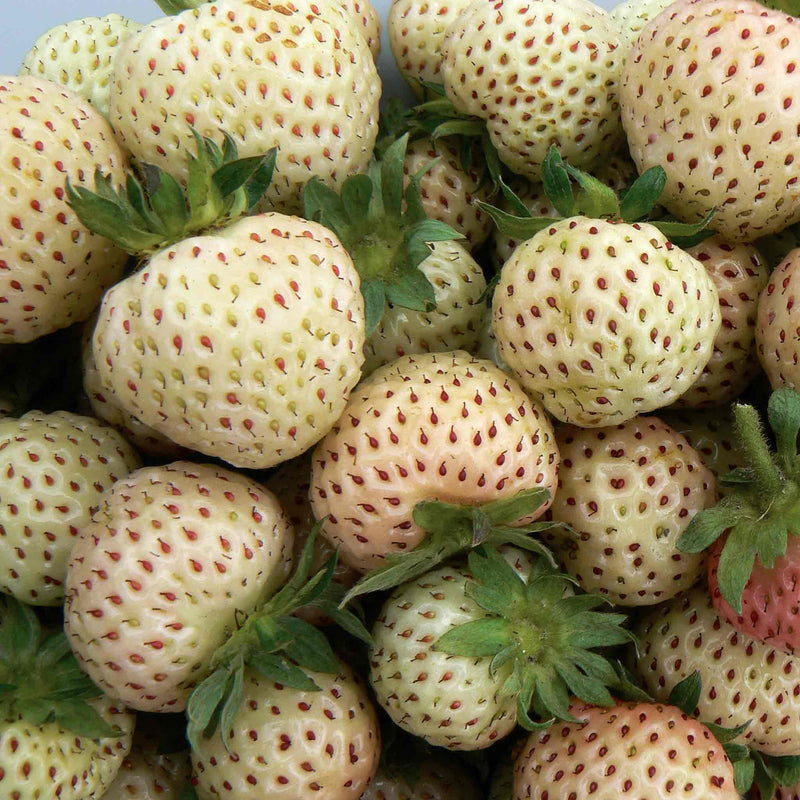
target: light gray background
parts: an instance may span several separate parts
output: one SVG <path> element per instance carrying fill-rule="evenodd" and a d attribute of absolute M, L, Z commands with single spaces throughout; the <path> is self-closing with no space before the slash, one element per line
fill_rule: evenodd
<path fill-rule="evenodd" d="M 39 36 L 52 26 L 87 16 L 102 16 L 109 13 L 120 13 L 140 23 L 147 23 L 163 15 L 155 0 L 34 0 L 30 4 L 13 0 L 0 0 L 3 22 L 0 26 L 0 74 L 12 75 L 17 73 L 23 56 Z M 383 44 L 379 67 L 384 83 L 384 93 L 406 92 L 404 83 L 397 73 L 385 33 L 385 20 L 392 0 L 371 0 L 379 12 L 384 26 Z M 594 0 L 601 6 L 611 8 L 617 0 Z"/>

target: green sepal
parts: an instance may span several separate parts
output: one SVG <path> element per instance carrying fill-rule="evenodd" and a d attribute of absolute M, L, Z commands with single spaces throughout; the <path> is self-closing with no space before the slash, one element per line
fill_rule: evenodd
<path fill-rule="evenodd" d="M 716 505 L 699 511 L 692 519 L 677 541 L 677 548 L 684 553 L 702 553 L 726 531 L 732 527 L 747 511 L 737 498 L 725 498 Z"/>
<path fill-rule="evenodd" d="M 318 629 L 298 617 L 290 616 L 279 619 L 277 623 L 293 634 L 292 640 L 284 646 L 283 650 L 290 659 L 302 668 L 307 668 L 317 672 L 336 674 L 340 670 L 340 665 L 325 635 Z"/>
<path fill-rule="evenodd" d="M 800 755 L 774 756 L 770 756 L 762 753 L 760 755 L 764 770 L 769 774 L 778 786 L 784 787 L 793 786 L 800 783 Z"/>
<path fill-rule="evenodd" d="M 524 241 L 531 238 L 537 233 L 558 222 L 558 218 L 532 216 L 529 211 L 524 217 L 506 211 L 486 202 L 480 201 L 477 205 L 491 217 L 501 233 L 518 241 Z"/>
<path fill-rule="evenodd" d="M 205 732 L 210 726 L 213 719 L 225 697 L 231 672 L 228 668 L 221 667 L 215 670 L 196 686 L 189 699 L 186 713 L 190 724 L 196 731 Z"/>
<path fill-rule="evenodd" d="M 784 388 L 778 388 L 770 395 L 767 412 L 768 420 L 770 426 L 775 435 L 777 456 L 782 470 L 794 479 L 800 478 L 800 460 L 798 456 L 797 443 L 800 430 L 800 393 L 792 389 Z"/>
<path fill-rule="evenodd" d="M 375 186 L 369 175 L 353 175 L 343 184 L 341 198 L 343 207 L 351 225 L 358 225 L 368 217 L 372 203 Z"/>
<path fill-rule="evenodd" d="M 291 643 L 294 638 L 293 632 L 280 624 L 278 620 L 272 617 L 264 617 L 257 619 L 254 625 L 259 641 L 260 645 L 264 652 L 273 653 L 279 651 Z"/>
<path fill-rule="evenodd" d="M 667 176 L 665 170 L 658 165 L 643 172 L 631 185 L 621 200 L 620 209 L 620 217 L 627 222 L 634 222 L 645 217 L 652 211 L 662 194 L 667 182 Z"/>
<path fill-rule="evenodd" d="M 673 244 L 683 249 L 695 246 L 712 234 L 708 227 L 716 211 L 712 210 L 696 223 L 687 223 L 664 219 L 655 220 L 650 223 L 655 227 Z"/>
<path fill-rule="evenodd" d="M 166 16 L 172 16 L 180 13 L 185 10 L 190 9 L 197 8 L 207 3 L 209 0 L 154 0 Z"/>
<path fill-rule="evenodd" d="M 573 217 L 576 211 L 575 204 L 575 199 L 569 172 L 560 154 L 555 146 L 550 146 L 542 165 L 542 185 L 549 200 L 563 218 Z"/>
<path fill-rule="evenodd" d="M 615 678 L 607 683 L 613 690 L 615 695 L 626 701 L 651 703 L 655 701 L 653 697 L 643 688 L 638 684 L 634 675 L 628 667 L 619 660 L 613 660 L 610 664 L 615 674 Z"/>
<path fill-rule="evenodd" d="M 737 791 L 742 795 L 748 792 L 753 785 L 755 773 L 755 764 L 750 755 L 749 750 L 746 754 L 740 755 L 733 745 L 724 748 L 733 766 L 734 774 L 734 784 Z"/>
<path fill-rule="evenodd" d="M 34 658 L 42 639 L 42 633 L 41 626 L 33 608 L 16 600 L 13 596 L 7 595 L 3 597 L 2 614 L 0 618 L 0 656 L 5 664 L 13 670 L 29 663 Z M 4 677 L 13 679 L 23 675 L 24 671 L 20 671 Z"/>
<path fill-rule="evenodd" d="M 361 287 L 361 291 L 364 298 L 365 312 L 365 329 L 367 337 L 375 331 L 378 326 L 386 308 L 386 284 L 382 281 L 372 280 L 374 281 L 362 281 Z"/>
<path fill-rule="evenodd" d="M 385 300 L 394 305 L 422 312 L 434 310 L 436 306 L 434 290 L 432 285 L 421 271 L 417 269 L 412 269 L 400 276 L 395 283 L 389 283 L 384 285 Z M 422 245 L 427 255 L 431 250 L 423 243 Z"/>
<path fill-rule="evenodd" d="M 467 622 L 452 628 L 437 639 L 433 647 L 434 650 L 445 652 L 452 655 L 471 657 L 493 657 L 506 648 L 512 640 L 512 633 L 509 621 L 498 617 L 488 617 Z"/>
<path fill-rule="evenodd" d="M 83 736 L 94 739 L 117 737 L 121 735 L 120 731 L 107 722 L 92 706 L 82 700 L 62 700 L 53 704 L 53 718 L 61 727 L 74 733 L 79 736 Z"/>
<path fill-rule="evenodd" d="M 580 188 L 576 198 L 574 208 L 576 212 L 592 218 L 610 217 L 615 219 L 620 217 L 620 204 L 616 192 L 604 183 L 588 173 L 565 164 L 566 169 L 570 177 L 574 179 Z"/>
<path fill-rule="evenodd" d="M 702 678 L 699 671 L 695 671 L 675 685 L 669 694 L 667 702 L 671 705 L 675 706 L 689 716 L 693 715 L 701 696 L 702 690 Z"/>
<path fill-rule="evenodd" d="M 150 208 L 159 221 L 158 231 L 163 232 L 166 239 L 173 240 L 181 238 L 189 220 L 189 216 L 184 197 L 183 189 L 175 178 L 155 165 L 140 162 L 139 169 L 143 179 L 144 194 Z"/>
<path fill-rule="evenodd" d="M 244 695 L 244 680 L 245 666 L 242 658 L 239 658 L 231 669 L 224 699 L 220 710 L 219 721 L 219 728 L 223 744 L 227 751 L 228 747 L 229 734 L 234 728 L 235 719 L 241 707 Z"/>
<path fill-rule="evenodd" d="M 515 496 L 515 502 L 505 501 L 489 503 L 479 507 L 445 503 L 440 501 L 421 501 L 414 507 L 413 516 L 416 525 L 429 535 L 409 552 L 387 554 L 384 565 L 363 576 L 344 596 L 341 606 L 366 593 L 387 590 L 418 577 L 459 552 L 464 552 L 481 543 L 490 544 L 495 547 L 508 542 L 511 538 L 524 537 L 526 532 L 538 531 L 541 524 L 549 528 L 551 523 L 535 523 L 510 530 L 506 525 L 495 525 L 496 520 L 508 521 L 513 510 L 521 513 L 514 520 L 532 516 L 550 498 L 547 489 L 524 490 Z M 528 549 L 532 552 L 546 551 L 550 560 L 555 560 L 542 544 L 530 540 Z M 486 534 L 485 525 L 487 515 L 492 524 L 491 530 Z"/>
<path fill-rule="evenodd" d="M 751 721 L 749 720 L 744 723 L 732 728 L 725 727 L 711 722 L 703 722 L 704 725 L 711 731 L 721 744 L 726 745 L 733 743 L 735 739 L 741 736 L 749 728 Z"/>
<path fill-rule="evenodd" d="M 274 654 L 256 652 L 251 655 L 249 661 L 250 666 L 268 678 L 290 688 L 302 691 L 320 691 L 320 687 L 301 669 L 282 657 Z"/>
<path fill-rule="evenodd" d="M 387 149 L 380 163 L 380 188 L 382 197 L 383 211 L 390 218 L 400 219 L 402 215 L 402 210 L 404 198 L 404 173 L 403 169 L 409 134 L 404 134 Z"/>

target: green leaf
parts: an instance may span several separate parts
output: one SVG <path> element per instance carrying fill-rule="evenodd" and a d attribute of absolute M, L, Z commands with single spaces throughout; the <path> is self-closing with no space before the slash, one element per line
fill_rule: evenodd
<path fill-rule="evenodd" d="M 227 751 L 227 742 L 229 738 L 229 732 L 233 731 L 236 717 L 242 704 L 244 693 L 244 679 L 245 667 L 243 662 L 240 658 L 233 668 L 229 680 L 229 689 L 224 699 L 220 716 L 219 727 L 223 742 Z"/>
<path fill-rule="evenodd" d="M 361 282 L 361 290 L 365 303 L 365 325 L 367 338 L 373 333 L 378 326 L 386 308 L 386 285 L 383 281 L 377 280 Z"/>
<path fill-rule="evenodd" d="M 800 430 L 800 393 L 792 389 L 783 387 L 777 389 L 771 393 L 768 403 L 768 420 L 776 438 L 777 452 L 785 471 L 791 474 L 795 471 L 798 460 L 797 441 Z"/>
<path fill-rule="evenodd" d="M 542 166 L 542 183 L 547 197 L 562 217 L 570 217 L 575 215 L 575 200 L 569 173 L 563 160 L 554 144 L 549 149 Z"/>
<path fill-rule="evenodd" d="M 218 708 L 225 698 L 229 680 L 229 670 L 225 668 L 219 668 L 213 672 L 195 687 L 189 699 L 187 709 L 187 715 L 189 719 L 199 730 L 204 731 L 208 728 Z"/>
<path fill-rule="evenodd" d="M 406 133 L 394 142 L 386 151 L 380 165 L 382 202 L 384 212 L 387 216 L 401 218 L 405 183 L 403 169 L 409 135 Z"/>
<path fill-rule="evenodd" d="M 0 656 L 10 664 L 20 665 L 20 669 L 26 670 L 34 658 L 40 644 L 42 636 L 41 626 L 33 608 L 21 602 L 11 595 L 4 595 L 0 621 Z"/>
<path fill-rule="evenodd" d="M 481 507 L 494 525 L 511 525 L 536 514 L 550 499 L 550 491 L 544 488 L 533 488 L 520 491 L 511 497 L 493 501 Z"/>
<path fill-rule="evenodd" d="M 94 708 L 84 701 L 79 700 L 75 701 L 64 701 L 54 704 L 53 709 L 55 721 L 64 728 L 78 735 L 94 739 L 105 738 L 119 736 L 120 732 L 102 718 Z"/>
<path fill-rule="evenodd" d="M 298 617 L 283 617 L 278 621 L 281 626 L 285 628 L 293 634 L 293 639 L 284 649 L 287 655 L 300 666 L 316 672 L 335 674 L 340 670 L 340 665 L 326 637 L 321 631 Z"/>
<path fill-rule="evenodd" d="M 471 657 L 492 657 L 514 640 L 510 622 L 497 616 L 465 622 L 447 631 L 436 640 L 433 649 L 453 655 Z"/>
<path fill-rule="evenodd" d="M 248 659 L 248 665 L 268 678 L 287 687 L 301 691 L 320 691 L 320 687 L 302 670 L 279 656 L 265 653 L 255 652 Z"/>
<path fill-rule="evenodd" d="M 702 678 L 699 671 L 695 671 L 675 685 L 669 695 L 667 702 L 671 705 L 675 706 L 688 715 L 693 715 L 700 699 L 702 688 Z"/>
<path fill-rule="evenodd" d="M 657 203 L 663 192 L 667 181 L 666 171 L 660 166 L 656 166 L 647 170 L 635 180 L 626 193 L 622 201 L 620 209 L 620 215 L 623 220 L 630 223 L 638 220 L 648 215 Z"/>
<path fill-rule="evenodd" d="M 575 211 L 591 218 L 598 218 L 609 217 L 615 219 L 620 217 L 620 205 L 615 190 L 593 176 L 568 164 L 564 164 L 567 172 L 578 184 L 580 189 L 575 200 Z"/>
<path fill-rule="evenodd" d="M 517 216 L 495 206 L 481 201 L 478 204 L 481 209 L 491 216 L 499 231 L 503 234 L 519 242 L 525 241 L 531 238 L 537 233 L 560 221 L 556 218 L 536 216 Z"/>
<path fill-rule="evenodd" d="M 742 594 L 752 572 L 757 551 L 757 540 L 759 525 L 757 521 L 753 524 L 740 524 L 731 530 L 720 556 L 718 567 L 718 581 L 721 594 L 736 612 L 741 615 L 742 605 Z"/>
<path fill-rule="evenodd" d="M 737 523 L 742 517 L 742 509 L 739 504 L 731 505 L 732 501 L 723 500 L 718 505 L 702 510 L 695 515 L 677 541 L 677 548 L 684 553 L 699 553 L 705 550 L 727 530 Z"/>

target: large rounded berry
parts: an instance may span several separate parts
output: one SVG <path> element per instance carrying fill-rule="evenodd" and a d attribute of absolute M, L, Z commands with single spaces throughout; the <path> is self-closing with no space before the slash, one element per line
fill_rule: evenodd
<path fill-rule="evenodd" d="M 527 389 L 557 418 L 586 428 L 623 422 L 641 413 L 669 405 L 693 384 L 710 358 L 721 320 L 717 288 L 701 263 L 673 245 L 650 223 L 632 224 L 576 216 L 552 224 L 519 246 L 503 267 L 494 298 L 494 328 L 500 355 Z"/>
<path fill-rule="evenodd" d="M 291 565 L 292 530 L 275 496 L 245 476 L 213 466 L 177 462 L 165 466 L 142 468 L 116 484 L 72 550 L 67 577 L 65 623 L 70 642 L 84 669 L 106 692 L 138 710 L 177 711 L 184 709 L 193 688 L 206 676 L 212 652 L 227 639 L 248 612 L 275 592 L 286 580 Z"/>

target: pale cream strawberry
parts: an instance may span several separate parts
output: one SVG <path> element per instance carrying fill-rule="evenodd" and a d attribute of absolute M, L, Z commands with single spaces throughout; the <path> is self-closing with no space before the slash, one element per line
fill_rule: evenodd
<path fill-rule="evenodd" d="M 564 567 L 586 592 L 603 594 L 615 605 L 640 606 L 657 604 L 694 585 L 705 569 L 704 554 L 683 554 L 677 547 L 678 539 L 698 511 L 713 506 L 717 499 L 715 478 L 686 440 L 656 417 L 639 417 L 617 426 L 593 429 L 562 426 L 555 433 L 561 459 L 558 488 L 549 515 L 570 527 L 552 532 Z"/>
<path fill-rule="evenodd" d="M 441 50 L 448 26 L 454 21 L 461 9 L 468 5 L 468 0 L 393 0 L 389 8 L 387 20 L 388 41 L 398 69 L 413 91 L 421 97 L 424 93 L 420 86 L 419 81 L 441 84 Z"/>
<path fill-rule="evenodd" d="M 305 797 L 323 800 L 357 800 L 367 788 L 378 767 L 380 740 L 378 720 L 374 705 L 362 681 L 351 668 L 342 663 L 337 675 L 308 672 L 321 691 L 300 691 L 271 681 L 254 669 L 248 669 L 244 675 L 243 700 L 228 729 L 199 741 L 192 753 L 196 789 L 200 800 L 300 800 Z"/>
<path fill-rule="evenodd" d="M 419 269 L 433 286 L 436 306 L 431 311 L 416 311 L 387 303 L 387 307 L 376 329 L 369 335 L 365 344 L 365 360 L 362 372 L 367 375 L 379 367 L 405 355 L 458 350 L 472 351 L 477 344 L 484 306 L 480 301 L 486 289 L 486 281 L 481 267 L 464 246 L 458 241 L 434 242 L 431 254 L 420 263 Z"/>
<path fill-rule="evenodd" d="M 490 4 L 481 0 L 472 0 L 448 28 L 443 46 L 442 78 L 447 94 L 458 111 L 484 119 L 500 159 L 514 172 L 535 181 L 541 180 L 541 168 L 548 149 L 555 144 L 565 160 L 577 168 L 589 168 L 608 152 L 612 152 L 624 141 L 619 112 L 618 87 L 622 57 L 618 51 L 619 31 L 605 10 L 589 0 L 501 0 Z"/>
<path fill-rule="evenodd" d="M 0 77 L 0 140 L 4 141 L 0 164 L 0 193 L 3 198 L 3 213 L 0 219 L 0 342 L 27 342 L 87 318 L 99 303 L 106 289 L 121 278 L 128 255 L 84 226 L 66 202 L 66 183 L 93 186 L 95 170 L 100 169 L 116 183 L 125 179 L 126 155 L 105 118 L 85 99 L 51 81 L 28 76 Z"/>
<path fill-rule="evenodd" d="M 746 243 L 729 243 L 717 235 L 685 251 L 704 265 L 717 287 L 722 320 L 711 357 L 696 381 L 677 401 L 676 406 L 693 408 L 716 407 L 728 405 L 738 398 L 760 371 L 760 367 L 756 352 L 756 321 L 759 298 L 768 281 L 770 270 L 757 249 Z"/>
<path fill-rule="evenodd" d="M 800 74 L 795 57 L 800 47 L 800 19 L 770 9 L 755 0 L 700 0 L 676 3 L 649 22 L 626 60 L 620 91 L 622 118 L 631 154 L 640 172 L 657 164 L 665 169 L 668 181 L 660 202 L 680 220 L 697 221 L 714 211 L 712 228 L 729 240 L 748 241 L 778 231 L 800 219 L 800 185 L 796 163 L 796 110 L 800 97 Z"/>
<path fill-rule="evenodd" d="M 633 47 L 642 29 L 655 17 L 671 4 L 675 0 L 623 0 L 612 7 L 609 13 L 611 18 L 618 24 L 620 33 L 620 47 L 624 54 Z"/>
<path fill-rule="evenodd" d="M 472 251 L 484 242 L 492 229 L 492 218 L 480 207 L 480 203 L 490 201 L 491 184 L 482 164 L 471 164 L 467 170 L 463 164 L 458 139 L 450 137 L 436 138 L 423 137 L 409 141 L 404 164 L 404 173 L 412 176 L 425 169 L 419 180 L 422 203 L 429 218 L 440 220 L 450 225 L 464 237 L 466 246 Z"/>
<path fill-rule="evenodd" d="M 105 494 L 119 480 L 141 465 L 138 455 L 119 433 L 91 417 L 68 412 L 45 413 L 32 411 L 19 418 L 10 417 L 0 420 L 0 534 L 0 590 L 13 595 L 23 602 L 34 605 L 61 606 L 64 599 L 64 584 L 69 554 L 80 532 L 91 520 L 93 512 L 102 504 Z"/>
<path fill-rule="evenodd" d="M 161 467 L 145 467 L 118 481 L 72 550 L 68 569 L 65 627 L 73 649 L 88 675 L 108 693 L 138 710 L 181 711 L 195 686 L 206 677 L 211 656 L 252 610 L 278 590 L 288 577 L 292 553 L 292 529 L 275 496 L 245 476 L 210 465 L 177 462 Z"/>
<path fill-rule="evenodd" d="M 345 13 L 353 17 L 360 26 L 361 32 L 367 42 L 370 51 L 376 64 L 380 58 L 382 27 L 379 12 L 370 0 L 338 0 Z"/>
<path fill-rule="evenodd" d="M 748 723 L 747 730 L 735 740 L 769 755 L 794 755 L 800 752 L 800 662 L 797 658 L 776 650 L 741 633 L 717 614 L 706 588 L 697 587 L 682 595 L 652 608 L 638 620 L 634 628 L 640 644 L 635 670 L 647 691 L 658 699 L 665 700 L 674 686 L 697 670 L 702 680 L 702 693 L 698 704 L 699 718 L 728 728 Z"/>
<path fill-rule="evenodd" d="M 359 277 L 351 258 L 333 233 L 323 226 L 295 217 L 272 213 L 242 218 L 215 235 L 191 237 L 156 253 L 143 268 L 112 288 L 105 296 L 94 333 L 93 353 L 102 386 L 110 388 L 118 403 L 141 422 L 180 445 L 244 468 L 267 468 L 304 452 L 324 436 L 343 411 L 350 390 L 359 379 L 364 356 L 364 306 Z"/>
<path fill-rule="evenodd" d="M 23 58 L 20 73 L 34 76 L 55 82 L 85 98 L 100 112 L 107 116 L 114 57 L 120 45 L 127 37 L 141 29 L 140 24 L 116 12 L 100 17 L 84 17 L 52 27 L 40 36 Z"/>
<path fill-rule="evenodd" d="M 758 358 L 772 388 L 776 389 L 782 386 L 800 388 L 800 346 L 798 342 L 796 299 L 800 290 L 800 248 L 792 249 L 772 272 L 758 300 L 756 337 Z"/>
<path fill-rule="evenodd" d="M 300 210 L 302 186 L 313 176 L 332 186 L 339 186 L 349 175 L 364 172 L 371 158 L 376 136 L 381 84 L 371 52 L 358 25 L 335 0 L 294 0 L 288 3 L 271 0 L 221 0 L 157 20 L 124 42 L 115 60 L 114 89 L 111 96 L 109 116 L 121 142 L 139 159 L 186 176 L 183 151 L 194 152 L 193 129 L 223 145 L 223 130 L 234 139 L 240 157 L 260 155 L 276 145 L 279 149 L 275 175 L 265 198 L 271 208 L 293 213 Z"/>
<path fill-rule="evenodd" d="M 55 722 L 48 722 L 38 727 L 22 719 L 4 719 L 0 724 L 0 794 L 9 800 L 99 800 L 112 783 L 130 749 L 135 722 L 135 714 L 106 697 L 88 701 L 105 721 L 116 727 L 118 735 L 97 739 L 78 735 Z"/>
<path fill-rule="evenodd" d="M 550 422 L 539 405 L 528 398 L 518 383 L 490 362 L 460 351 L 403 357 L 377 370 L 355 390 L 338 423 L 314 450 L 311 497 L 316 518 L 326 518 L 322 533 L 339 548 L 341 558 L 364 573 L 383 564 L 386 554 L 407 551 L 421 542 L 427 535 L 412 518 L 415 505 L 424 499 L 475 505 L 513 496 L 524 490 L 540 488 L 554 492 L 559 458 Z M 536 511 L 543 514 L 549 501 Z M 515 521 L 521 525 L 531 518 Z"/>
<path fill-rule="evenodd" d="M 717 287 L 701 263 L 672 244 L 657 228 L 648 223 L 627 223 L 577 216 L 553 223 L 516 248 L 504 266 L 493 299 L 494 329 L 500 355 L 525 387 L 558 419 L 585 427 L 599 427 L 622 422 L 642 413 L 667 406 L 692 385 L 710 358 L 721 321 Z"/>

